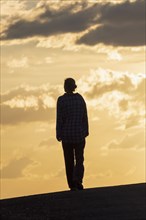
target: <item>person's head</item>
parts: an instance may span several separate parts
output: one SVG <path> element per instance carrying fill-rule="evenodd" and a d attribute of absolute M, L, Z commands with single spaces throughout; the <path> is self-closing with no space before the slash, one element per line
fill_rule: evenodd
<path fill-rule="evenodd" d="M 70 93 L 72 93 L 74 90 L 75 92 L 75 90 L 77 87 L 75 80 L 72 78 L 67 78 L 66 80 L 65 78 L 64 84 L 64 88 L 65 92 Z"/>

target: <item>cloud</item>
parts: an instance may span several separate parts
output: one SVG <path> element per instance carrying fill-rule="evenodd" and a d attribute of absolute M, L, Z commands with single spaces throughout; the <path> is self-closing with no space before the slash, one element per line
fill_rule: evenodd
<path fill-rule="evenodd" d="M 38 47 L 53 48 L 62 48 L 63 50 L 72 51 L 77 51 L 79 50 L 81 46 L 77 45 L 75 45 L 76 38 L 76 34 L 72 33 L 64 33 L 66 34 L 62 34 L 55 36 L 51 36 L 48 38 L 42 38 L 38 39 L 38 42 L 36 46 Z"/>
<path fill-rule="evenodd" d="M 73 12 L 73 10 L 77 9 L 79 4 L 75 3 L 62 8 L 57 10 L 54 10 L 45 5 L 44 8 L 44 12 L 41 14 L 34 20 L 19 19 L 13 23 L 11 23 L 5 32 L 2 38 L 2 39 L 6 40 L 15 39 L 21 39 L 36 36 L 48 36 L 66 33 L 71 32 L 71 33 L 75 33 L 83 31 L 87 29 L 90 25 L 94 23 L 94 18 L 97 12 L 96 10 L 97 6 L 96 5 L 91 6 L 87 8 L 83 8 L 83 10 L 80 10 L 76 12 Z"/>
<path fill-rule="evenodd" d="M 144 24 L 145 23 L 141 24 L 136 25 L 136 24 L 131 25 L 120 26 L 104 25 L 97 28 L 98 29 L 93 30 L 88 33 L 84 35 L 78 40 L 77 41 L 78 44 L 84 44 L 92 46 L 97 44 L 102 43 L 107 45 L 120 46 L 125 46 L 129 47 L 136 46 L 141 46 L 145 45 L 145 28 Z"/>
<path fill-rule="evenodd" d="M 123 72 L 115 71 L 111 69 L 107 69 L 99 68 L 97 69 L 93 69 L 89 75 L 85 78 L 79 80 L 79 87 L 83 88 L 85 94 L 89 99 L 98 98 L 108 93 L 115 91 L 122 92 L 125 97 L 135 99 L 135 101 L 142 100 L 144 96 L 145 98 L 145 75 L 140 73 L 135 74 L 133 73 L 127 72 Z"/>
<path fill-rule="evenodd" d="M 134 126 L 138 124 L 139 124 L 140 120 L 140 116 L 138 115 L 130 115 L 127 119 L 125 127 L 126 129 Z"/>
<path fill-rule="evenodd" d="M 132 2 L 128 1 L 124 1 L 119 4 L 105 4 L 101 9 L 101 15 L 99 19 L 99 21 L 107 24 L 109 23 L 116 24 L 120 24 L 124 25 L 124 23 L 133 23 L 133 21 L 137 23 L 139 23 L 144 22 L 145 8 L 144 10 L 145 2 L 144 0 L 136 0 Z M 138 13 L 135 13 L 136 12 Z"/>
<path fill-rule="evenodd" d="M 26 8 L 26 2 L 24 1 L 14 0 L 16 1 L 5 0 L 1 0 L 0 5 L 1 3 L 0 7 L 1 5 L 1 17 L 4 18 L 6 17 L 4 16 L 11 16 L 15 14 L 19 14 L 19 15 L 23 13 Z"/>
<path fill-rule="evenodd" d="M 114 60 L 121 61 L 122 59 L 122 58 L 121 54 L 117 51 L 113 50 L 113 51 L 108 52 L 108 60 Z"/>
<path fill-rule="evenodd" d="M 44 95 L 46 95 L 51 98 L 52 96 L 52 99 L 56 99 L 58 97 L 59 93 L 59 86 L 53 86 L 49 84 L 44 84 L 40 86 L 36 87 L 35 86 L 31 86 L 24 84 L 21 85 L 16 87 L 2 94 L 1 95 L 1 103 L 4 103 L 11 100 L 15 100 L 15 98 L 20 99 L 18 100 L 24 99 L 25 101 L 25 98 L 31 97 L 38 100 L 39 98 L 44 100 Z M 53 105 L 53 101 L 52 104 L 50 105 Z M 9 104 L 10 106 L 10 103 Z"/>
<path fill-rule="evenodd" d="M 55 120 L 55 111 L 57 96 L 58 89 L 54 87 L 47 84 L 48 85 L 43 85 L 40 87 L 38 87 L 20 86 L 9 91 L 4 94 L 1 95 L 1 102 L 2 100 L 1 107 L 1 123 L 5 125 L 15 125 L 21 123 L 25 123 L 39 121 L 49 121 L 51 122 Z"/>
<path fill-rule="evenodd" d="M 113 175 L 113 171 L 112 170 L 108 170 L 106 171 L 102 171 L 104 172 L 99 171 L 98 174 L 96 170 L 96 174 L 90 174 L 85 177 L 86 180 L 90 179 L 94 179 L 95 182 L 98 178 L 98 180 L 101 179 L 105 179 L 103 178 L 107 179 L 105 178 L 111 178 Z"/>
<path fill-rule="evenodd" d="M 145 45 L 145 1 L 143 0 L 138 0 L 140 1 L 131 2 L 127 1 L 123 3 L 119 4 L 106 4 L 101 7 L 100 16 L 98 20 L 99 26 L 93 30 L 90 31 L 84 35 L 79 39 L 77 41 L 78 44 L 86 44 L 92 46 L 101 43 L 108 45 L 119 46 L 140 46 Z"/>
<path fill-rule="evenodd" d="M 139 85 L 138 83 L 137 88 L 135 92 L 135 99 L 140 101 L 144 103 L 145 103 L 146 96 L 145 92 L 146 86 L 146 78 L 143 78 L 143 80 L 140 80 Z"/>
<path fill-rule="evenodd" d="M 106 149 L 110 150 L 114 150 L 131 149 L 140 149 L 145 147 L 145 138 L 144 131 L 140 132 L 139 132 L 135 134 L 125 136 L 122 140 L 118 142 L 119 141 L 114 140 L 104 147 Z"/>
<path fill-rule="evenodd" d="M 88 87 L 87 91 L 85 93 L 88 98 L 95 98 L 100 97 L 105 94 L 108 93 L 115 91 L 118 91 L 127 94 L 131 93 L 136 89 L 136 85 L 134 83 L 132 79 L 134 76 L 135 75 L 131 73 L 114 71 L 109 69 L 105 69 L 99 68 L 96 70 L 92 70 L 91 74 L 88 76 L 86 80 Z"/>
<path fill-rule="evenodd" d="M 45 61 L 48 65 L 49 64 L 53 63 L 52 57 L 45 57 Z"/>
<path fill-rule="evenodd" d="M 115 140 L 108 144 L 105 148 L 108 150 L 123 150 L 127 149 L 128 151 L 128 149 L 135 150 L 141 150 L 145 148 L 145 137 L 144 130 L 135 134 L 133 133 L 134 134 L 129 134 L 124 137 L 121 141 L 117 141 Z"/>
<path fill-rule="evenodd" d="M 40 142 L 39 147 L 43 148 L 42 147 L 48 148 L 57 144 L 57 142 L 55 138 L 52 137 L 48 139 L 44 139 L 44 140 Z"/>
<path fill-rule="evenodd" d="M 134 166 L 128 170 L 125 174 L 125 176 L 130 176 L 135 174 L 136 170 L 136 166 Z"/>
<path fill-rule="evenodd" d="M 43 178 L 46 180 L 55 179 L 53 178 L 57 179 L 56 178 L 58 179 L 59 177 L 59 179 L 65 176 L 65 171 L 64 167 L 62 168 L 61 168 L 55 172 L 53 173 L 43 175 Z"/>
<path fill-rule="evenodd" d="M 59 36 L 65 34 L 76 34 L 73 44 L 81 45 L 82 44 L 92 46 L 101 43 L 108 45 L 119 46 L 140 46 L 145 45 L 145 18 L 144 14 L 145 2 L 144 0 L 136 0 L 138 1 L 131 2 L 131 1 L 112 3 L 104 1 L 95 3 L 86 1 L 74 2 L 71 1 L 67 3 L 61 4 L 60 2 L 60 7 L 55 3 L 44 2 L 33 9 L 31 9 L 27 16 L 20 16 L 16 18 L 11 20 L 5 27 L 2 32 L 2 40 L 8 40 L 25 39 L 37 37 L 39 41 L 39 37 L 54 37 Z M 34 14 L 36 16 L 31 16 Z"/>
<path fill-rule="evenodd" d="M 99 112 L 105 110 L 112 116 L 116 118 L 117 122 L 117 129 L 121 127 L 121 129 L 127 129 L 138 126 L 143 127 L 145 112 L 144 102 L 145 98 L 145 78 L 143 74 L 137 74 L 126 72 L 119 72 L 107 69 L 102 69 L 100 68 L 96 70 L 92 70 L 90 74 L 81 78 L 77 82 L 78 88 L 78 92 L 85 96 L 85 97 L 89 111 L 93 112 L 94 111 Z M 59 95 L 62 93 L 60 89 L 61 85 L 52 86 L 48 84 L 45 84 L 38 87 L 32 87 L 27 85 L 19 86 L 1 95 L 1 112 L 2 124 L 7 125 L 16 125 L 20 123 L 38 122 L 46 122 L 55 123 L 56 102 Z M 100 119 L 97 112 L 96 115 L 96 119 Z M 91 121 L 95 119 L 90 118 Z"/>
<path fill-rule="evenodd" d="M 13 59 L 8 62 L 7 61 L 7 66 L 10 68 L 27 68 L 29 66 L 28 62 L 28 58 L 27 57 L 23 57 L 19 59 Z"/>
<path fill-rule="evenodd" d="M 30 159 L 26 157 L 21 157 L 23 158 L 15 159 L 11 160 L 8 164 L 1 169 L 1 178 L 7 179 L 20 178 L 24 176 L 24 172 L 27 167 L 33 164 L 33 161 Z"/>
<path fill-rule="evenodd" d="M 96 70 L 92 70 L 90 74 L 86 77 L 79 79 L 78 83 L 78 87 L 80 91 L 86 98 L 88 108 L 92 111 L 95 110 L 98 118 L 98 112 L 101 111 L 106 110 L 110 116 L 116 118 L 117 122 L 117 129 L 121 128 L 122 129 L 128 129 L 132 127 L 144 127 L 145 107 L 145 78 L 144 74 L 137 74 L 126 72 L 121 72 L 115 71 L 108 69 L 102 69 L 100 68 Z"/>
<path fill-rule="evenodd" d="M 43 123 L 39 123 L 39 124 L 35 130 L 36 133 L 40 133 L 48 131 L 50 129 L 50 125 L 48 123 L 42 122 Z"/>
<path fill-rule="evenodd" d="M 11 108 L 11 107 L 6 105 L 2 105 L 1 110 L 1 118 L 2 116 L 1 123 L 4 125 L 16 125 L 20 123 L 27 123 L 40 121 L 49 122 L 53 122 L 55 118 L 55 113 L 54 109 L 44 109 L 43 107 L 39 107 L 39 109 L 38 110 L 34 110 L 34 108 L 29 108 L 26 110 L 23 108 L 17 108 L 19 107 Z"/>

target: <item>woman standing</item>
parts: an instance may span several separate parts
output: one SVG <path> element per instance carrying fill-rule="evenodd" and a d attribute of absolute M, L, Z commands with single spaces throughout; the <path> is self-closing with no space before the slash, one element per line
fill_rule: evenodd
<path fill-rule="evenodd" d="M 62 141 L 62 145 L 64 154 L 65 165 L 66 169 L 66 173 L 68 185 L 71 190 L 82 190 L 83 188 L 83 183 L 82 185 L 84 173 L 84 164 L 83 166 L 84 159 L 85 137 L 89 136 L 88 127 L 88 120 L 86 104 L 82 96 L 78 93 L 74 93 L 74 92 L 77 87 L 74 79 L 70 78 L 67 78 L 64 82 L 64 86 L 65 94 L 59 97 L 57 101 L 57 109 L 56 132 L 56 137 L 58 141 Z"/>

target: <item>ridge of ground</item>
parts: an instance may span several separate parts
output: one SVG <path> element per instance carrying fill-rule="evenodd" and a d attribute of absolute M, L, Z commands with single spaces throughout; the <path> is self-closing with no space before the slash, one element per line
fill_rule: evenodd
<path fill-rule="evenodd" d="M 146 220 L 146 183 L 138 183 L 140 184 L 135 184 L 115 186 L 86 189 L 82 191 L 68 191 L 49 193 L 8 199 L 4 199 L 0 201 L 1 207 L 1 219 L 28 220 L 93 220 Z"/>

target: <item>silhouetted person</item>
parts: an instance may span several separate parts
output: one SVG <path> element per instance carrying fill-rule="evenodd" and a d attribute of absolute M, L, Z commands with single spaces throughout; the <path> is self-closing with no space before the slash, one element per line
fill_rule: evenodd
<path fill-rule="evenodd" d="M 74 92 L 77 87 L 74 79 L 70 78 L 67 78 L 64 82 L 64 86 L 65 94 L 59 97 L 57 101 L 57 109 L 56 132 L 56 137 L 58 141 L 62 141 L 62 145 L 64 154 L 66 173 L 68 185 L 71 190 L 77 190 L 77 189 L 81 190 L 83 189 L 82 180 L 83 182 L 84 170 L 84 164 L 83 166 L 84 158 L 85 137 L 88 136 L 88 120 L 86 104 L 82 96 L 78 93 L 74 93 Z"/>

